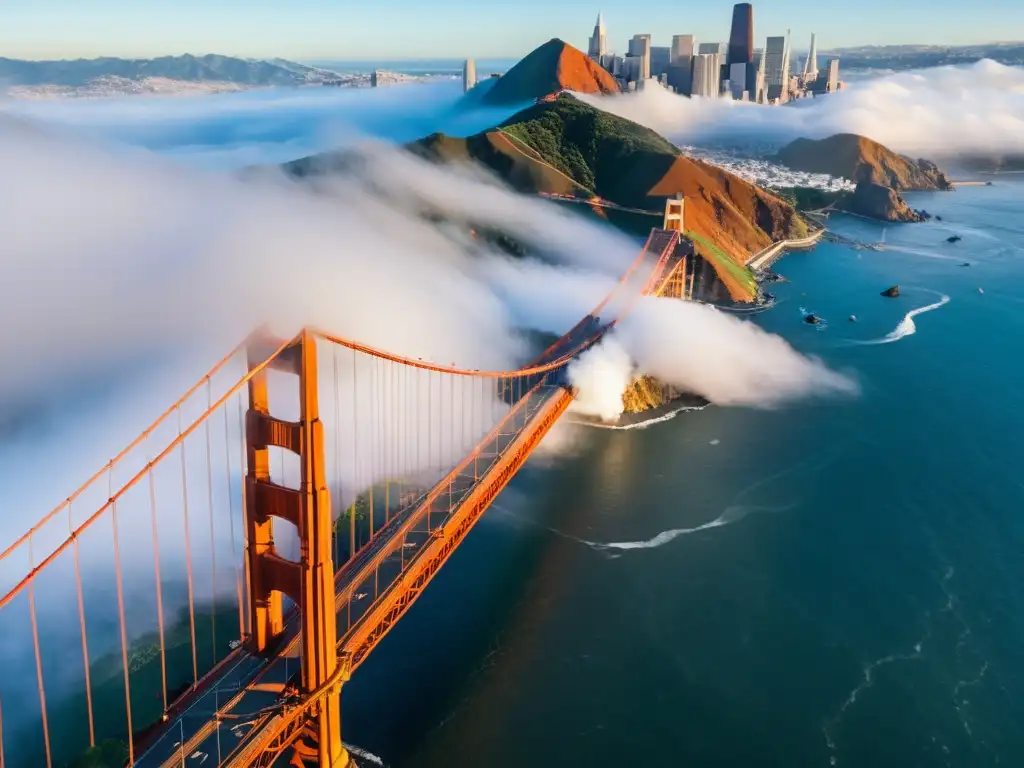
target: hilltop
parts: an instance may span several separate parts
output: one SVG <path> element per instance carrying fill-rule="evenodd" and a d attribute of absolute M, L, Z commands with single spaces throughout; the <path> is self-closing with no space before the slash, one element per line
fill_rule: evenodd
<path fill-rule="evenodd" d="M 787 145 L 775 157 L 776 161 L 795 170 L 813 173 L 821 173 L 844 178 L 854 182 L 880 184 L 896 191 L 929 190 L 948 190 L 953 188 L 945 174 L 932 162 L 922 159 L 915 160 L 898 154 L 879 143 L 861 135 L 845 133 L 818 140 L 800 138 Z"/>
<path fill-rule="evenodd" d="M 536 104 L 520 112 L 494 129 L 463 139 L 434 134 L 409 145 L 410 151 L 431 161 L 446 163 L 475 161 L 489 167 L 520 192 L 570 196 L 596 203 L 607 202 L 652 214 L 628 217 L 595 206 L 595 211 L 607 215 L 615 223 L 629 222 L 645 234 L 663 212 L 666 199 L 681 193 L 686 200 L 685 225 L 738 266 L 750 255 L 776 240 L 806 235 L 806 224 L 788 203 L 720 168 L 682 154 L 679 149 L 653 131 L 618 116 L 607 113 L 565 94 L 555 100 Z"/>
<path fill-rule="evenodd" d="M 503 75 L 482 97 L 483 102 L 492 105 L 525 103 L 565 90 L 583 93 L 613 94 L 620 90 L 614 77 L 581 51 L 557 38 L 553 38 L 535 49 Z"/>

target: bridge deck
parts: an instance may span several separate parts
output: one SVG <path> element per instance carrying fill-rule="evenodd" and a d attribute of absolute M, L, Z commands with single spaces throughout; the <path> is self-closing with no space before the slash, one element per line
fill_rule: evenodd
<path fill-rule="evenodd" d="M 368 625 L 373 614 L 366 596 L 395 587 L 402 575 L 410 571 L 435 537 L 459 512 L 475 490 L 493 482 L 515 441 L 535 430 L 553 406 L 564 410 L 572 398 L 564 388 L 544 380 L 524 395 L 509 412 L 498 429 L 481 445 L 474 461 L 464 463 L 427 494 L 421 502 L 397 513 L 336 575 L 336 602 L 340 651 L 358 654 L 375 627 Z M 248 739 L 285 706 L 297 704 L 299 696 L 287 694 L 297 682 L 300 662 L 296 651 L 300 622 L 295 614 L 288 616 L 277 656 L 267 660 L 240 648 L 231 654 L 197 691 L 184 709 L 172 714 L 160 737 L 137 758 L 138 766 L 165 766 L 198 765 L 215 756 L 219 764 L 247 745 Z M 365 657 L 365 650 L 352 664 L 356 667 Z"/>
<path fill-rule="evenodd" d="M 508 413 L 474 451 L 418 500 L 395 512 L 381 529 L 337 571 L 335 581 L 338 648 L 354 669 L 406 611 L 439 568 L 572 400 L 563 366 L 549 372 L 522 377 L 521 397 L 512 400 Z M 268 734 L 304 701 L 297 688 L 300 673 L 299 644 L 300 619 L 294 611 L 285 619 L 285 628 L 270 657 L 256 657 L 243 648 L 236 649 L 200 682 L 199 686 L 168 711 L 166 719 L 136 760 L 136 765 L 161 767 L 201 765 L 216 756 L 216 765 L 251 766 Z M 643 252 L 608 298 L 540 357 L 536 364 L 566 359 L 593 344 L 660 279 L 678 233 L 654 229 Z M 598 312 L 614 319 L 600 320 Z"/>

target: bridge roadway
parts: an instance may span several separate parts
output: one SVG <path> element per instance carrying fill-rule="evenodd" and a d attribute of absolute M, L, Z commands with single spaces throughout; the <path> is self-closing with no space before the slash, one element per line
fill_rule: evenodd
<path fill-rule="evenodd" d="M 429 579 L 529 455 L 536 444 L 571 403 L 573 398 L 563 367 L 525 378 L 519 399 L 477 449 L 428 492 L 395 513 L 370 541 L 338 569 L 335 578 L 338 654 L 349 659 L 353 671 L 414 600 Z M 249 766 L 259 753 L 261 733 L 289 708 L 300 705 L 299 615 L 293 610 L 285 619 L 284 629 L 271 657 L 254 656 L 244 647 L 236 648 L 169 712 L 137 756 L 135 764 L 147 768 L 179 766 L 217 765 Z M 619 319 L 603 320 L 591 313 L 547 350 L 533 365 L 548 363 L 578 353 L 597 341 Z M 655 230 L 644 249 L 649 258 L 637 262 L 641 267 L 619 285 L 637 296 L 655 279 L 676 233 Z M 412 596 L 384 613 L 381 598 L 402 586 L 411 572 L 418 586 L 403 586 Z M 616 316 L 628 307 L 616 307 Z"/>

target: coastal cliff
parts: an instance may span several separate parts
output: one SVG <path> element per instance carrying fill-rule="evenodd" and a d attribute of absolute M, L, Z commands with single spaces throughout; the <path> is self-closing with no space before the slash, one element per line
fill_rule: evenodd
<path fill-rule="evenodd" d="M 927 219 L 922 213 L 911 208 L 894 189 L 878 183 L 860 182 L 852 194 L 846 194 L 839 202 L 838 209 L 877 220 L 896 222 L 919 222 Z"/>
<path fill-rule="evenodd" d="M 863 182 L 883 185 L 898 191 L 940 190 L 947 191 L 954 189 L 945 173 L 933 162 L 923 159 L 914 160 L 896 153 L 879 143 L 860 135 L 845 133 L 818 140 L 800 138 L 787 145 L 774 157 L 775 161 L 797 171 L 826 174 L 847 179 L 858 184 Z"/>

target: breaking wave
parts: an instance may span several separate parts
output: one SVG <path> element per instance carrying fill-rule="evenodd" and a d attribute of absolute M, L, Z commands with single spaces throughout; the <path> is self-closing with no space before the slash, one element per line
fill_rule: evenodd
<path fill-rule="evenodd" d="M 793 508 L 793 504 L 782 507 L 761 506 L 753 505 L 733 505 L 726 508 L 719 517 L 696 527 L 675 529 L 664 531 L 647 540 L 620 542 L 600 543 L 580 540 L 584 543 L 598 551 L 648 549 L 656 548 L 669 543 L 678 537 L 739 522 L 751 514 L 759 511 L 770 512 L 781 512 Z"/>
<path fill-rule="evenodd" d="M 937 309 L 950 301 L 950 296 L 933 292 L 941 297 L 939 301 L 925 306 L 914 309 L 907 313 L 894 330 L 882 338 L 858 342 L 864 345 L 874 345 L 891 343 L 916 333 L 916 325 L 913 318 L 918 315 Z"/>
<path fill-rule="evenodd" d="M 643 429 L 653 425 L 671 420 L 681 413 L 692 411 L 701 411 L 708 407 L 709 403 L 701 405 L 685 405 L 653 417 L 637 422 L 625 424 L 606 423 L 597 421 L 583 420 L 573 420 L 569 422 L 575 425 L 614 430 L 624 430 Z"/>

